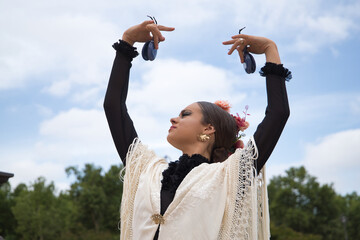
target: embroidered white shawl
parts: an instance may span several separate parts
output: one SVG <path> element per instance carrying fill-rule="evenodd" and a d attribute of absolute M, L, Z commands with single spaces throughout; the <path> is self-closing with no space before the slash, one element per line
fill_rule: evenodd
<path fill-rule="evenodd" d="M 257 177 L 254 163 L 258 154 L 254 139 L 252 137 L 244 149 L 238 149 L 225 162 L 209 164 L 204 163 L 190 171 L 181 183 L 177 190 L 174 198 L 163 216 L 165 222 L 160 225 L 159 240 L 189 240 L 193 239 L 200 240 L 223 239 L 266 240 L 270 237 L 267 191 L 265 179 L 265 166 Z M 125 171 L 124 184 L 121 208 L 121 232 L 120 239 L 125 240 L 131 239 L 136 240 L 152 240 L 159 225 L 154 222 L 151 217 L 155 214 L 160 214 L 160 196 L 162 173 L 169 165 L 165 160 L 157 157 L 156 154 L 136 139 L 129 149 Z"/>

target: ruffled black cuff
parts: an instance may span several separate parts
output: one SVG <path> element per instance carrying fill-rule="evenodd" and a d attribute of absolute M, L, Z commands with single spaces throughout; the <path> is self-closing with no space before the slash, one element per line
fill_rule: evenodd
<path fill-rule="evenodd" d="M 136 50 L 137 48 L 132 46 L 128 43 L 127 42 L 120 39 L 119 42 L 114 43 L 112 46 L 115 50 L 121 52 L 127 56 L 132 59 L 139 55 L 139 54 Z"/>
<path fill-rule="evenodd" d="M 288 69 L 283 67 L 283 64 L 277 64 L 269 62 L 266 62 L 265 66 L 261 68 L 260 72 L 259 70 L 260 75 L 264 77 L 268 75 L 268 74 L 272 74 L 277 75 L 281 77 L 284 77 L 286 81 L 290 81 L 288 80 L 292 79 L 292 73 Z"/>

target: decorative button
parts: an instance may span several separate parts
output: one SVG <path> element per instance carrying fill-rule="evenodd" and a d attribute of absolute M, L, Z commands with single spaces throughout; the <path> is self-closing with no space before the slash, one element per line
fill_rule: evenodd
<path fill-rule="evenodd" d="M 154 222 L 156 224 L 164 224 L 165 222 L 165 221 L 164 217 L 160 214 L 155 214 L 151 216 L 151 218 Z"/>

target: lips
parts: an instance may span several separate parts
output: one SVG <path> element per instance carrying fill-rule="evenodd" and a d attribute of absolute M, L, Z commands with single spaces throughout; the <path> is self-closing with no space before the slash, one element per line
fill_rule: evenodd
<path fill-rule="evenodd" d="M 175 126 L 171 126 L 169 130 L 170 132 L 171 130 L 177 128 Z"/>

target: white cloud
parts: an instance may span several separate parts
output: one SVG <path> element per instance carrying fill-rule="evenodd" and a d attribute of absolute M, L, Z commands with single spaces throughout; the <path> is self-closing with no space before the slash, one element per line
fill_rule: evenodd
<path fill-rule="evenodd" d="M 349 2 L 345 4 L 328 2 L 321 0 L 316 0 L 294 1 L 289 2 L 284 0 L 276 0 L 272 1 L 255 1 L 241 2 L 237 1 L 235 9 L 243 8 L 247 10 L 237 15 L 235 22 L 247 24 L 258 34 L 269 36 L 275 39 L 281 39 L 283 43 L 287 40 L 286 44 L 282 44 L 288 52 L 296 52 L 302 54 L 307 51 L 307 54 L 316 52 L 325 47 L 329 47 L 346 39 L 353 33 L 359 30 L 357 22 L 359 21 L 360 5 L 358 1 Z"/>
<path fill-rule="evenodd" d="M 103 70 L 111 63 L 109 56 L 112 51 L 108 39 L 113 39 L 117 31 L 116 25 L 93 14 L 87 16 L 85 12 L 71 14 L 65 9 L 57 9 L 45 2 L 39 3 L 43 9 L 38 9 L 38 5 L 29 4 L 27 9 L 24 5 L 21 12 L 11 3 L 7 3 L 7 8 L 2 8 L 1 15 L 1 25 L 4 36 L 0 40 L 0 48 L 1 52 L 0 59 L 0 70 L 2 77 L 0 89 L 4 89 L 22 86 L 28 82 L 41 81 L 49 85 L 49 93 L 57 95 L 65 95 L 72 84 L 92 85 L 106 80 L 107 72 Z M 13 19 L 10 25 L 9 19 Z M 52 76 L 56 74 L 56 79 Z"/>
<path fill-rule="evenodd" d="M 15 176 L 11 181 L 14 187 L 21 182 L 28 183 L 35 180 L 38 176 L 43 176 L 49 181 L 55 181 L 56 185 L 63 189 L 70 184 L 66 176 L 64 171 L 66 167 L 74 165 L 82 167 L 86 163 L 93 163 L 101 166 L 106 169 L 111 165 L 120 163 L 120 159 L 117 154 L 111 138 L 110 132 L 107 126 L 104 112 L 97 110 L 83 110 L 74 108 L 59 114 L 43 122 L 40 126 L 40 134 L 36 139 L 28 140 L 27 144 L 17 144 L 17 146 L 2 146 L 0 150 L 0 166 L 7 171 L 15 174 Z"/>
<path fill-rule="evenodd" d="M 44 91 L 49 93 L 55 96 L 59 96 L 59 97 L 67 95 L 70 90 L 71 86 L 71 83 L 68 81 L 60 81 L 56 82 L 53 82 L 50 87 L 45 88 Z"/>
<path fill-rule="evenodd" d="M 99 99 L 104 100 L 101 98 L 105 97 L 99 95 L 101 91 L 100 87 L 96 87 L 92 88 L 86 88 L 86 89 L 82 91 L 77 91 L 75 94 L 74 92 L 73 101 L 79 104 L 89 103 L 93 103 L 97 101 Z"/>
<path fill-rule="evenodd" d="M 334 183 L 334 186 L 337 192 L 342 193 L 349 193 L 353 191 L 360 191 L 359 183 L 360 179 L 359 175 L 360 167 L 360 129 L 353 129 L 351 130 L 343 131 L 326 136 L 320 139 L 316 143 L 311 143 L 306 146 L 306 152 L 304 160 L 304 164 L 306 168 L 312 175 L 317 176 L 320 182 L 325 183 Z"/>
<path fill-rule="evenodd" d="M 234 96 L 234 91 L 233 87 L 235 83 L 235 77 L 231 73 L 219 68 L 196 61 L 184 62 L 178 61 L 174 59 L 166 59 L 164 60 L 159 60 L 151 64 L 151 67 L 142 75 L 143 81 L 137 83 L 132 91 L 131 98 L 129 96 L 129 103 L 139 106 L 140 104 L 153 111 L 163 112 L 167 112 L 177 106 L 177 113 L 183 108 L 195 101 L 205 100 L 214 101 L 220 98 L 229 99 L 231 96 L 232 102 L 236 103 L 242 100 L 244 94 L 238 94 Z M 144 103 L 144 98 L 147 101 Z"/>
<path fill-rule="evenodd" d="M 96 147 L 100 143 L 104 141 L 108 136 L 108 132 L 105 115 L 103 111 L 95 110 L 93 109 L 89 110 L 85 110 L 73 108 L 65 112 L 61 112 L 56 116 L 51 119 L 45 121 L 41 124 L 40 129 L 40 135 L 47 138 L 57 140 L 64 140 L 65 142 L 72 141 L 76 142 L 79 144 L 87 143 L 91 143 Z"/>
<path fill-rule="evenodd" d="M 177 3 L 170 3 L 164 0 L 153 2 L 143 1 L 120 3 L 113 1 L 109 1 L 101 3 L 92 1 L 67 1 L 59 3 L 44 1 L 39 1 L 35 4 L 24 1 L 20 7 L 13 2 L 6 2 L 0 11 L 0 24 L 3 34 L 0 40 L 0 70 L 2 77 L 0 84 L 0 89 L 22 86 L 29 81 L 46 81 L 51 94 L 67 94 L 66 89 L 56 91 L 56 82 L 67 82 L 67 84 L 94 85 L 103 84 L 107 76 L 111 59 L 111 53 L 110 42 L 121 36 L 123 29 L 146 19 L 145 14 L 157 15 L 160 24 L 176 26 L 177 30 L 173 33 L 176 37 L 171 40 L 186 46 L 202 44 L 205 48 L 210 39 L 215 37 L 215 33 L 234 29 L 234 25 L 247 25 L 250 33 L 268 35 L 287 41 L 284 45 L 289 51 L 297 51 L 301 52 L 308 50 L 313 52 L 322 47 L 326 47 L 344 40 L 354 31 L 359 31 L 356 23 L 359 17 L 360 5 L 357 1 L 344 4 L 328 4 L 327 8 L 322 0 L 294 1 L 290 3 L 283 0 L 267 1 L 255 1 L 241 2 L 237 1 L 223 2 L 211 2 L 203 0 L 192 1 L 188 0 Z M 47 77 L 54 73 L 62 78 L 53 79 Z M 119 21 L 119 12 L 121 12 L 121 21 Z M 238 9 L 243 9 L 240 15 Z M 223 36 L 224 40 L 229 36 Z"/>
<path fill-rule="evenodd" d="M 0 161 L 1 169 L 14 174 L 14 177 L 9 179 L 12 186 L 15 187 L 20 183 L 28 184 L 36 179 L 41 176 L 43 176 L 48 180 L 58 180 L 64 177 L 64 167 L 61 161 L 57 162 L 53 161 L 38 161 L 36 153 L 32 147 L 32 142 L 25 145 L 18 144 L 15 149 L 14 146 L 2 146 L 0 150 Z"/>

